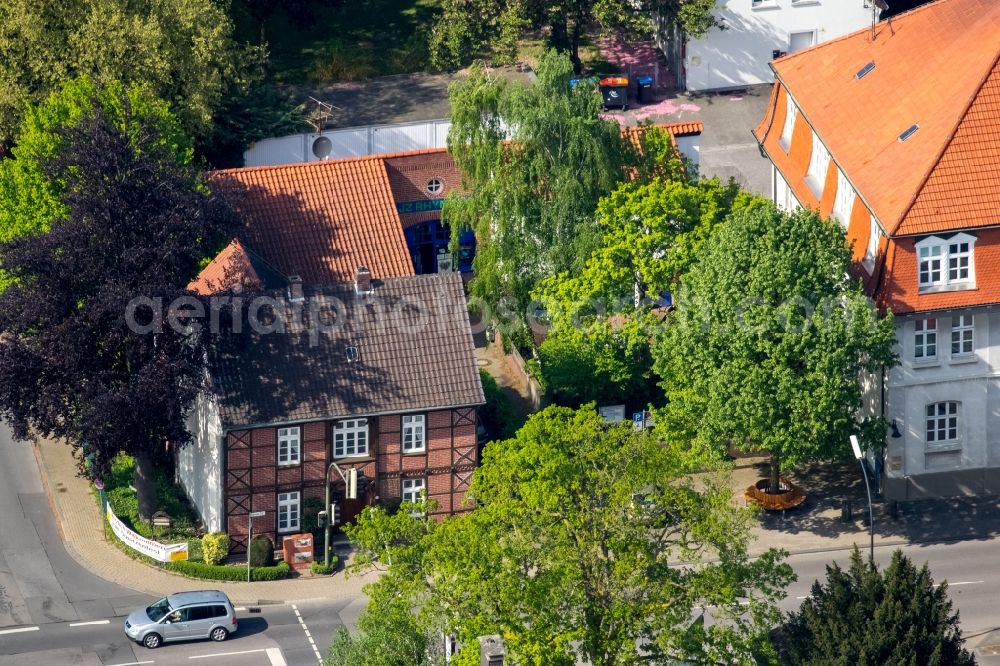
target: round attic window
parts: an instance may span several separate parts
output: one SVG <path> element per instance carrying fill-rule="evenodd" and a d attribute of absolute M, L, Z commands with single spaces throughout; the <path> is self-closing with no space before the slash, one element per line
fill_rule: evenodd
<path fill-rule="evenodd" d="M 426 187 L 426 191 L 431 194 L 437 194 L 443 190 L 443 184 L 441 180 L 437 178 L 433 178 L 427 182 Z"/>

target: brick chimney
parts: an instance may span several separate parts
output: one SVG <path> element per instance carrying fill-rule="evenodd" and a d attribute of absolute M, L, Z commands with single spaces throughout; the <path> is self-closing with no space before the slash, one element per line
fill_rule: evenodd
<path fill-rule="evenodd" d="M 300 303 L 304 301 L 303 283 L 302 278 L 298 275 L 293 275 L 288 277 L 288 298 L 291 303 Z"/>
<path fill-rule="evenodd" d="M 357 294 L 362 295 L 372 293 L 372 277 L 370 272 L 365 266 L 358 266 L 356 270 L 355 289 Z"/>

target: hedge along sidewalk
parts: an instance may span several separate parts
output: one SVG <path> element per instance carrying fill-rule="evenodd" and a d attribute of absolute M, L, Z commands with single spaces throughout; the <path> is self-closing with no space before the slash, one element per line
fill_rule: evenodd
<path fill-rule="evenodd" d="M 342 571 L 329 576 L 293 578 L 266 582 L 229 582 L 198 580 L 176 575 L 131 558 L 105 539 L 102 518 L 87 481 L 77 476 L 77 469 L 70 446 L 61 442 L 37 438 L 32 447 L 40 469 L 42 482 L 54 513 L 59 531 L 68 552 L 82 565 L 98 576 L 140 592 L 159 597 L 175 592 L 201 590 L 209 588 L 222 590 L 238 605 L 318 599 L 333 600 L 354 600 L 363 598 L 362 586 L 378 577 L 374 573 L 346 578 Z"/>

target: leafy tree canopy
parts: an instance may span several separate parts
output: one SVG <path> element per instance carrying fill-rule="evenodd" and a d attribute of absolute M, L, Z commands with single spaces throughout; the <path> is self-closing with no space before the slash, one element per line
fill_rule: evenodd
<path fill-rule="evenodd" d="M 919 569 L 899 550 L 894 552 L 889 567 L 880 572 L 872 561 L 864 561 L 855 547 L 848 570 L 843 570 L 836 563 L 827 566 L 827 581 L 813 583 L 811 595 L 804 601 L 800 610 L 792 614 L 783 632 L 783 662 L 796 666 L 817 666 L 829 664 L 856 664 L 860 666 L 973 666 L 976 662 L 974 656 L 964 648 L 957 611 L 953 612 L 946 582 L 936 588 L 926 563 Z"/>
<path fill-rule="evenodd" d="M 104 86 L 99 86 L 86 76 L 65 83 L 38 105 L 29 105 L 21 121 L 12 155 L 0 161 L 0 242 L 47 230 L 53 220 L 67 212 L 60 199 L 66 183 L 61 173 L 53 177 L 43 171 L 43 164 L 58 157 L 65 148 L 65 129 L 76 125 L 93 114 L 99 108 L 107 121 L 127 134 L 133 143 L 141 137 L 147 141 L 147 127 L 155 127 L 157 144 L 168 149 L 179 164 L 189 164 L 192 158 L 192 144 L 164 103 L 153 99 L 138 86 L 113 81 Z"/>
<path fill-rule="evenodd" d="M 176 148 L 155 124 L 142 124 L 123 103 L 124 122 L 110 117 L 100 106 L 59 133 L 60 152 L 40 159 L 40 171 L 47 181 L 63 183 L 59 211 L 47 231 L 14 238 L 0 245 L 0 267 L 14 282 L 0 297 L 0 415 L 23 437 L 29 428 L 42 435 L 67 439 L 76 447 L 85 448 L 94 475 L 103 475 L 114 455 L 123 450 L 135 456 L 141 514 L 146 518 L 154 508 L 150 485 L 153 457 L 164 454 L 166 443 L 179 447 L 190 439 L 183 417 L 202 386 L 209 326 L 190 331 L 169 324 L 169 313 L 147 305 L 136 309 L 130 324 L 129 305 L 135 298 L 161 299 L 165 307 L 185 293 L 184 286 L 197 274 L 200 259 L 216 251 L 237 232 L 236 218 L 222 202 L 210 195 L 199 172 L 178 162 Z M 153 311 L 166 320 L 158 327 Z M 150 331 L 132 325 L 146 323 Z"/>
<path fill-rule="evenodd" d="M 774 455 L 772 484 L 776 484 L 779 467 L 805 460 L 845 455 L 849 435 L 857 430 L 862 401 L 861 376 L 893 363 L 894 324 L 891 316 L 880 318 L 857 281 L 850 278 L 851 252 L 840 225 L 803 209 L 787 215 L 772 204 L 759 202 L 735 213 L 705 242 L 693 267 L 683 278 L 677 307 L 653 350 L 668 399 L 664 418 L 675 435 L 699 448 L 721 454 L 732 444 L 744 450 L 765 449 Z M 885 432 L 882 428 L 863 428 L 866 433 Z"/>
<path fill-rule="evenodd" d="M 467 78 L 451 88 L 452 124 L 448 144 L 470 196 L 448 200 L 443 214 L 456 234 L 461 228 L 474 228 L 478 244 L 472 293 L 492 308 L 510 309 L 519 321 L 529 302 L 532 289 L 542 277 L 581 268 L 598 235 L 593 214 L 599 199 L 625 178 L 627 166 L 636 164 L 639 158 L 631 144 L 622 137 L 618 124 L 600 119 L 600 98 L 587 86 L 570 87 L 571 66 L 567 58 L 549 50 L 543 58 L 534 85 L 510 84 L 482 66 L 475 66 Z"/>
<path fill-rule="evenodd" d="M 431 45 L 432 63 L 441 68 L 453 68 L 466 64 L 475 58 L 485 56 L 498 63 L 510 63 L 516 59 L 518 42 L 528 30 L 543 30 L 550 46 L 570 57 L 578 73 L 581 66 L 579 50 L 583 41 L 595 28 L 601 32 L 617 32 L 632 38 L 651 39 L 661 21 L 667 25 L 678 24 L 692 37 L 700 37 L 718 23 L 714 17 L 715 0 L 544 0 L 442 0 L 442 11 L 432 32 Z"/>
<path fill-rule="evenodd" d="M 210 0 L 6 0 L 0 4 L 0 143 L 11 141 L 27 103 L 41 101 L 67 81 L 88 74 L 102 84 L 112 81 L 138 84 L 169 104 L 188 133 L 201 136 L 209 129 L 212 116 L 229 83 L 238 77 L 240 62 L 250 56 L 234 44 L 227 3 Z"/>
<path fill-rule="evenodd" d="M 752 560 L 747 553 L 752 513 L 734 504 L 727 480 L 710 472 L 694 481 L 685 472 L 700 462 L 662 445 L 649 433 L 635 433 L 629 425 L 607 427 L 591 405 L 578 412 L 555 406 L 533 416 L 513 439 L 488 445 L 469 491 L 476 508 L 438 523 L 411 517 L 405 509 L 403 519 L 429 525 L 424 530 L 388 524 L 378 510 L 366 511 L 350 534 L 367 558 L 388 566 L 388 574 L 367 588 L 373 600 L 367 612 L 377 614 L 402 595 L 416 609 L 418 624 L 457 636 L 462 647 L 456 665 L 479 664 L 478 636 L 502 634 L 512 663 L 570 665 L 581 659 L 596 666 L 659 664 L 680 662 L 749 664 L 769 650 L 768 629 L 780 614 L 774 604 L 793 575 L 776 550 Z M 710 606 L 714 622 L 699 621 L 697 609 Z M 370 529 L 374 518 L 382 529 Z"/>

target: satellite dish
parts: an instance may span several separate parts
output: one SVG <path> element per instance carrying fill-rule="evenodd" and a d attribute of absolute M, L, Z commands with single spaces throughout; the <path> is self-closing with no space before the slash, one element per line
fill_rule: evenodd
<path fill-rule="evenodd" d="M 314 140 L 312 147 L 312 154 L 320 160 L 328 158 L 332 152 L 332 141 L 327 137 L 321 136 Z"/>

